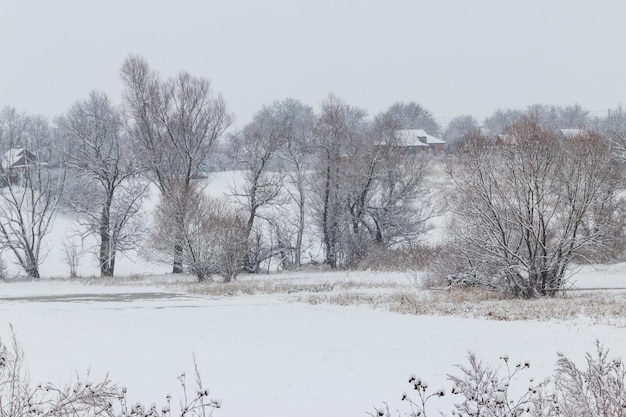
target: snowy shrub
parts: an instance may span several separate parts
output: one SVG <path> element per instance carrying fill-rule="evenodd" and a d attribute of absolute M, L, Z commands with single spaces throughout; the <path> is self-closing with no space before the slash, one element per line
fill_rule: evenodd
<path fill-rule="evenodd" d="M 238 214 L 225 201 L 206 196 L 201 189 L 190 189 L 185 192 L 181 192 L 177 200 L 162 198 L 155 210 L 155 225 L 151 233 L 148 250 L 154 259 L 160 259 L 169 262 L 173 248 L 178 248 L 174 256 L 181 268 L 197 277 L 199 281 L 210 280 L 212 275 L 221 276 L 225 282 L 233 281 L 242 270 L 247 247 L 245 224 Z M 184 199 L 185 205 L 179 202 Z"/>
<path fill-rule="evenodd" d="M 196 388 L 195 392 L 188 389 L 185 374 L 179 376 L 182 392 L 179 409 L 172 410 L 172 397 L 167 395 L 163 406 L 159 408 L 153 403 L 149 408 L 140 403 L 129 404 L 127 400 L 127 390 L 114 384 L 106 377 L 99 381 L 92 381 L 89 374 L 63 386 L 47 383 L 31 384 L 24 367 L 24 357 L 14 335 L 12 342 L 9 346 L 0 342 L 0 417 L 176 417 L 210 417 L 216 409 L 221 407 L 221 401 L 217 399 L 209 399 L 209 391 L 203 387 L 196 366 Z"/>
<path fill-rule="evenodd" d="M 620 357 L 609 358 L 609 351 L 596 341 L 596 355 L 585 354 L 586 369 L 580 369 L 569 359 L 562 354 L 559 354 L 555 376 L 555 394 L 558 414 L 553 415 L 574 416 L 626 416 L 626 368 Z"/>
<path fill-rule="evenodd" d="M 429 388 L 428 383 L 412 375 L 409 381 L 414 394 L 402 394 L 402 400 L 409 404 L 408 416 L 426 416 L 435 404 L 428 406 L 429 402 L 451 394 L 455 400 L 453 410 L 448 414 L 453 416 L 514 417 L 519 416 L 540 417 L 618 417 L 626 415 L 626 368 L 620 358 L 609 359 L 608 352 L 600 343 L 596 341 L 596 355 L 586 354 L 586 368 L 579 368 L 563 354 L 559 354 L 554 375 L 536 384 L 531 377 L 527 381 L 521 376 L 530 366 L 530 362 L 518 362 L 513 366 L 508 356 L 501 356 L 502 366 L 495 368 L 482 362 L 472 353 L 467 354 L 469 365 L 455 365 L 461 374 L 447 376 L 453 385 L 448 395 L 443 389 L 434 390 Z M 376 416 L 391 416 L 387 405 L 376 408 Z"/>
<path fill-rule="evenodd" d="M 63 250 L 64 259 L 70 270 L 70 277 L 75 279 L 78 275 L 78 266 L 82 257 L 85 253 L 83 246 L 83 242 L 78 242 L 72 238 L 66 238 L 63 243 L 62 252 Z"/>

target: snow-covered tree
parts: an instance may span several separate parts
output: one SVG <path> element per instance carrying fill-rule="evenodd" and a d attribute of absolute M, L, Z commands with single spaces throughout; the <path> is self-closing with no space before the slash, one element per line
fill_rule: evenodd
<path fill-rule="evenodd" d="M 322 236 L 322 242 L 325 252 L 325 263 L 334 269 L 338 266 L 344 252 L 344 240 L 346 229 L 349 225 L 347 207 L 346 184 L 347 175 L 346 167 L 350 162 L 350 156 L 349 151 L 358 149 L 358 143 L 363 139 L 367 127 L 366 112 L 345 102 L 332 94 L 327 97 L 322 104 L 316 131 L 318 152 L 317 153 L 316 169 L 317 179 L 315 189 L 315 212 Z"/>
<path fill-rule="evenodd" d="M 234 157 L 244 171 L 244 183 L 239 186 L 235 186 L 232 193 L 240 202 L 247 216 L 246 227 L 246 234 L 251 243 L 246 261 L 246 267 L 250 272 L 254 272 L 258 269 L 260 262 L 272 256 L 275 249 L 259 242 L 259 239 L 251 239 L 255 226 L 258 234 L 263 232 L 258 229 L 264 226 L 258 223 L 267 213 L 263 216 L 261 212 L 265 207 L 283 204 L 279 199 L 283 187 L 283 175 L 277 170 L 276 157 L 277 152 L 288 140 L 293 121 L 290 113 L 284 111 L 280 104 L 276 102 L 270 106 L 265 106 L 254 116 L 252 121 L 239 132 L 233 135 L 231 141 Z M 285 248 L 277 248 L 284 252 Z"/>
<path fill-rule="evenodd" d="M 617 108 L 609 110 L 606 118 L 598 118 L 595 122 L 596 129 L 606 136 L 612 144 L 616 153 L 622 160 L 626 162 L 626 109 L 619 105 Z"/>
<path fill-rule="evenodd" d="M 137 157 L 143 160 L 150 172 L 150 177 L 159 188 L 162 199 L 172 198 L 172 203 L 181 204 L 180 209 L 184 210 L 186 202 L 177 197 L 191 194 L 192 181 L 205 175 L 204 169 L 213 146 L 216 141 L 232 123 L 233 117 L 227 110 L 226 105 L 221 96 L 213 93 L 210 83 L 207 79 L 182 72 L 174 77 L 164 80 L 150 68 L 145 60 L 136 56 L 130 56 L 124 62 L 121 72 L 125 87 L 125 106 L 128 129 L 136 145 Z M 183 240 L 173 245 L 173 272 L 177 273 L 182 272 Z M 177 235 L 182 239 L 182 224 Z"/>
<path fill-rule="evenodd" d="M 373 123 L 368 120 L 364 111 L 354 107 L 331 95 L 323 104 L 316 131 L 317 140 L 316 181 L 313 190 L 314 212 L 319 225 L 326 256 L 325 262 L 334 268 L 341 264 L 356 266 L 379 250 L 387 250 L 418 242 L 421 236 L 428 227 L 428 221 L 436 211 L 433 193 L 424 186 L 429 159 L 428 155 L 410 155 L 404 152 L 398 132 L 403 126 L 399 124 L 395 113 L 386 112 L 377 116 Z"/>
<path fill-rule="evenodd" d="M 490 116 L 484 120 L 483 125 L 488 134 L 495 135 L 503 134 L 511 126 L 524 117 L 532 119 L 538 123 L 544 129 L 548 129 L 557 134 L 560 129 L 582 129 L 590 127 L 592 121 L 588 111 L 578 104 L 565 106 L 561 106 L 538 104 L 529 105 L 525 110 L 505 109 L 498 109 Z"/>
<path fill-rule="evenodd" d="M 145 169 L 141 162 L 133 155 L 130 139 L 125 134 L 120 114 L 112 105 L 108 97 L 102 93 L 92 92 L 88 99 L 78 102 L 72 106 L 64 118 L 59 119 L 59 129 L 63 139 L 64 157 L 73 181 L 67 183 L 66 200 L 73 211 L 78 214 L 83 233 L 87 235 L 95 235 L 98 240 L 97 256 L 102 276 L 113 276 L 118 252 L 135 249 L 143 233 L 143 223 L 139 216 L 141 204 L 146 194 L 148 183 L 139 176 Z"/>
<path fill-rule="evenodd" d="M 483 126 L 489 135 L 498 135 L 504 133 L 504 131 L 519 120 L 522 116 L 523 112 L 519 110 L 507 109 L 498 109 L 490 116 L 483 121 Z"/>
<path fill-rule="evenodd" d="M 526 116 L 534 119 L 545 129 L 549 129 L 556 132 L 560 129 L 583 129 L 588 127 L 590 123 L 589 111 L 577 104 L 566 106 L 559 106 L 535 104 L 528 107 L 525 112 Z"/>
<path fill-rule="evenodd" d="M 0 153 L 5 153 L 12 149 L 26 149 L 46 161 L 48 165 L 55 167 L 60 166 L 60 155 L 53 143 L 53 137 L 51 127 L 49 122 L 45 117 L 37 115 L 31 115 L 19 112 L 14 108 L 10 107 L 6 107 L 0 111 Z"/>
<path fill-rule="evenodd" d="M 291 226 L 295 227 L 295 238 L 293 244 L 290 244 L 293 254 L 293 265 L 298 268 L 302 263 L 303 241 L 306 223 L 306 213 L 311 180 L 309 175 L 312 165 L 315 146 L 315 125 L 317 120 L 312 108 L 306 106 L 294 99 L 286 99 L 277 104 L 280 112 L 284 114 L 289 126 L 287 138 L 285 142 L 278 150 L 277 156 L 287 185 L 286 192 L 297 208 L 297 217 L 293 220 L 288 216 L 284 216 L 284 229 L 289 233 Z"/>
<path fill-rule="evenodd" d="M 452 159 L 449 167 L 455 186 L 452 193 L 453 219 L 450 230 L 453 239 L 449 255 L 445 261 L 450 280 L 487 287 L 516 296 L 531 297 L 554 294 L 564 286 L 569 267 L 574 260 L 584 260 L 578 255 L 610 242 L 612 234 L 607 231 L 611 224 L 610 218 L 621 202 L 617 197 L 623 182 L 619 163 L 607 141 L 596 134 L 589 132 L 574 138 L 562 139 L 551 131 L 543 128 L 533 119 L 523 118 L 506 130 L 506 140 L 496 143 L 478 132 L 466 141 L 463 153 Z"/>
<path fill-rule="evenodd" d="M 28 145 L 28 115 L 20 113 L 14 108 L 10 107 L 5 107 L 0 112 L 0 147 L 4 152 L 12 148 L 25 147 Z"/>
<path fill-rule="evenodd" d="M 448 124 L 443 134 L 443 138 L 446 142 L 447 147 L 453 151 L 459 146 L 459 144 L 463 141 L 464 137 L 480 127 L 476 119 L 470 115 L 463 115 L 453 118 Z"/>
<path fill-rule="evenodd" d="M 432 135 L 436 135 L 440 134 L 441 128 L 431 112 L 419 104 L 412 102 L 405 103 L 401 102 L 398 102 L 393 105 L 384 113 L 384 117 L 395 125 L 395 129 L 422 129 Z"/>
<path fill-rule="evenodd" d="M 44 237 L 49 233 L 53 222 L 57 206 L 62 196 L 65 174 L 62 170 L 50 168 L 47 164 L 35 155 L 22 153 L 22 158 L 12 164 L 6 160 L 0 179 L 6 186 L 0 190 L 0 245 L 12 253 L 20 266 L 30 278 L 40 278 L 39 267 L 46 253 L 42 253 L 42 245 Z"/>
<path fill-rule="evenodd" d="M 249 258 L 247 268 L 251 271 L 257 270 L 260 263 L 278 255 L 287 263 L 292 262 L 296 265 L 300 266 L 305 223 L 308 186 L 313 150 L 314 132 L 316 119 L 312 109 L 293 99 L 285 99 L 263 107 L 254 117 L 252 121 L 239 132 L 233 135 L 231 143 L 232 154 L 238 165 L 245 171 L 243 184 L 234 187 L 232 194 L 236 197 L 248 216 L 247 226 L 250 243 Z"/>
<path fill-rule="evenodd" d="M 424 233 L 430 228 L 429 222 L 433 216 L 441 211 L 441 203 L 436 192 L 424 185 L 431 166 L 431 158 L 427 155 L 411 155 L 401 151 L 399 139 L 394 125 L 385 123 L 385 119 L 378 117 L 376 121 L 374 136 L 375 140 L 366 153 L 375 165 L 371 171 L 372 184 L 369 191 L 370 197 L 365 209 L 367 216 L 364 220 L 372 239 L 387 249 L 400 244 L 413 244 L 419 242 Z"/>

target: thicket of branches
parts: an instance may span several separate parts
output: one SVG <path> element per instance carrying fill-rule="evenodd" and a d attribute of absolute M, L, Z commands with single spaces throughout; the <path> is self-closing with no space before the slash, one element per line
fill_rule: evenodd
<path fill-rule="evenodd" d="M 201 188 L 181 188 L 178 193 L 170 193 L 166 198 L 162 197 L 154 212 L 153 226 L 150 233 L 148 245 L 152 259 L 167 259 L 174 245 L 182 245 L 181 266 L 188 272 L 196 276 L 199 281 L 211 280 L 214 275 L 222 278 L 225 283 L 235 280 L 238 274 L 242 272 L 248 246 L 246 223 L 243 218 L 223 200 L 208 197 Z"/>

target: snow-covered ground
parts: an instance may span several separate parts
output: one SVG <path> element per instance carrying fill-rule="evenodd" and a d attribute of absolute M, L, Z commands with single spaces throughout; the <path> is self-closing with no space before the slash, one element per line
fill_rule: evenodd
<path fill-rule="evenodd" d="M 32 380 L 62 383 L 89 368 L 96 378 L 109 373 L 111 379 L 127 387 L 130 399 L 162 404 L 167 393 L 175 396 L 180 392 L 176 378 L 184 370 L 192 378 L 194 354 L 211 396 L 223 399 L 223 407 L 216 416 L 331 416 L 364 415 L 385 400 L 394 409 L 407 410 L 399 400 L 403 391 L 409 391 L 408 377 L 413 373 L 427 379 L 432 387 L 449 387 L 445 375 L 454 371 L 453 364 L 464 363 L 467 350 L 474 351 L 486 361 L 496 365 L 501 354 L 508 354 L 512 360 L 531 361 L 530 375 L 537 379 L 552 374 L 557 350 L 582 363 L 584 352 L 593 350 L 594 340 L 599 339 L 616 355 L 626 355 L 626 329 L 596 324 L 583 317 L 572 320 L 542 321 L 499 321 L 455 317 L 403 315 L 361 306 L 310 305 L 296 302 L 284 294 L 240 295 L 232 297 L 189 295 L 181 292 L 181 286 L 166 285 L 167 277 L 154 277 L 154 285 L 129 281 L 114 285 L 48 280 L 33 282 L 0 284 L 0 333 L 6 341 L 11 323 L 25 352 Z M 410 274 L 365 272 L 337 273 L 330 274 L 318 272 L 263 277 L 258 279 L 306 283 L 383 281 L 415 291 L 410 283 Z M 626 287 L 626 266 L 622 264 L 601 270 L 586 269 L 579 274 L 580 287 L 591 287 L 598 280 L 606 287 Z"/>

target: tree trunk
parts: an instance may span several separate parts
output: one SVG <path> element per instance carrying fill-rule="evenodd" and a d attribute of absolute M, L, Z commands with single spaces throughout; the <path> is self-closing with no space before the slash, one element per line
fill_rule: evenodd
<path fill-rule="evenodd" d="M 299 221 L 296 240 L 294 261 L 296 268 L 301 268 L 302 248 L 303 236 L 304 232 L 305 222 L 305 206 L 304 197 L 301 193 L 301 200 L 299 204 Z"/>
<path fill-rule="evenodd" d="M 174 257 L 173 264 L 172 273 L 177 274 L 179 274 L 183 273 L 183 248 L 182 244 L 178 244 L 174 245 Z"/>
<path fill-rule="evenodd" d="M 331 182 L 332 170 L 330 156 L 328 157 L 325 182 L 324 201 L 322 224 L 323 234 L 323 239 L 326 253 L 325 258 L 325 263 L 328 264 L 334 270 L 337 266 L 336 252 L 335 217 L 336 213 L 333 213 L 331 206 L 333 203 L 331 196 Z"/>
<path fill-rule="evenodd" d="M 40 278 L 40 274 L 38 268 L 39 267 L 35 265 L 31 265 L 26 272 L 30 278 L 38 279 Z"/>
<path fill-rule="evenodd" d="M 109 193 L 109 196 L 105 202 L 101 213 L 99 234 L 100 236 L 100 241 L 99 260 L 101 277 L 112 277 L 114 272 L 113 267 L 114 261 L 112 260 L 115 255 L 111 249 L 111 238 L 109 233 L 110 231 L 110 209 L 112 197 Z"/>
<path fill-rule="evenodd" d="M 111 254 L 111 255 L 107 260 L 106 264 L 102 265 L 101 266 L 101 276 L 104 277 L 113 277 L 114 275 L 115 259 L 115 254 Z"/>

